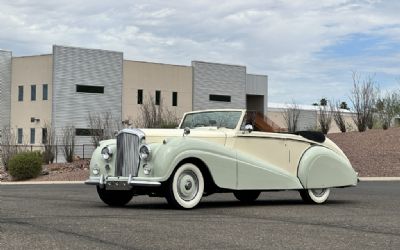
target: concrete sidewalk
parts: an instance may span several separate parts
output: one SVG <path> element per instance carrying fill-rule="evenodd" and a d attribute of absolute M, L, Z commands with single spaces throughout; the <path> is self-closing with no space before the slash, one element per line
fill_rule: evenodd
<path fill-rule="evenodd" d="M 41 184 L 45 185 L 50 184 L 84 184 L 84 181 L 25 181 L 5 182 L 1 182 L 0 180 L 0 185 L 30 185 Z M 359 177 L 360 181 L 400 181 L 400 177 Z"/>
<path fill-rule="evenodd" d="M 84 184 L 84 181 L 23 181 L 5 182 L 1 182 L 0 180 L 0 185 L 25 185 L 42 184 L 78 184 Z"/>

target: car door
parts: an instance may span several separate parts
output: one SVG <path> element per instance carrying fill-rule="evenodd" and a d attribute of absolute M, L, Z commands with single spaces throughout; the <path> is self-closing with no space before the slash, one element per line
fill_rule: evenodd
<path fill-rule="evenodd" d="M 297 164 L 291 163 L 290 147 L 287 139 L 274 133 L 256 132 L 251 133 L 239 131 L 233 141 L 233 147 L 237 152 L 237 168 L 238 170 L 237 189 L 287 189 L 302 188 L 297 176 Z"/>

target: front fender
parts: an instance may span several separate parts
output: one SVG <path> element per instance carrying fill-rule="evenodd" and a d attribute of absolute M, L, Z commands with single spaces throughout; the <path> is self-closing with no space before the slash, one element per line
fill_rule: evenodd
<path fill-rule="evenodd" d="M 196 158 L 204 162 L 208 168 L 216 185 L 222 188 L 235 188 L 237 181 L 237 173 L 236 152 L 220 144 L 198 139 L 186 137 L 169 139 L 165 144 L 153 145 L 154 149 L 151 161 L 147 164 L 151 164 L 153 175 L 154 178 L 160 181 L 166 181 L 171 175 L 178 164 L 184 160 L 190 158 Z"/>
<path fill-rule="evenodd" d="M 101 141 L 99 146 L 93 151 L 92 156 L 90 162 L 90 176 L 94 176 L 93 173 L 93 169 L 96 168 L 99 170 L 99 174 L 97 176 L 103 175 L 106 176 L 113 176 L 115 172 L 116 156 L 116 140 L 115 139 L 111 140 Z M 115 155 L 108 161 L 104 160 L 101 154 L 101 149 L 106 146 L 107 146 L 111 148 Z M 107 164 L 108 168 L 105 168 Z"/>
<path fill-rule="evenodd" d="M 352 167 L 348 159 L 343 155 L 341 155 L 327 148 L 320 146 L 313 146 L 304 153 L 299 164 L 298 171 L 298 177 L 304 188 L 308 189 L 317 188 L 342 187 L 356 185 L 357 183 L 357 174 Z"/>

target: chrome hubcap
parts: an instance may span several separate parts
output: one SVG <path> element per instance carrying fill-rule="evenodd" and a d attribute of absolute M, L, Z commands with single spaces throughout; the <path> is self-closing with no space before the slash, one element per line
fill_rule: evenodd
<path fill-rule="evenodd" d="M 310 191 L 312 192 L 314 196 L 318 197 L 322 197 L 325 193 L 327 189 L 314 189 Z"/>
<path fill-rule="evenodd" d="M 192 182 L 188 181 L 187 181 L 185 185 L 185 189 L 188 190 L 190 190 L 192 186 Z"/>
<path fill-rule="evenodd" d="M 177 187 L 180 198 L 181 198 L 186 201 L 189 201 L 195 198 L 198 192 L 199 186 L 199 182 L 197 177 L 195 173 L 189 170 L 186 170 L 181 173 L 178 178 L 177 183 Z"/>

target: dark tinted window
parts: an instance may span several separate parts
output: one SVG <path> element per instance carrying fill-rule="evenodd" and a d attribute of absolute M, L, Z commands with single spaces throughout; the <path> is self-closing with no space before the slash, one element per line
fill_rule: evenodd
<path fill-rule="evenodd" d="M 23 101 L 24 89 L 24 87 L 22 86 L 18 86 L 18 101 Z"/>
<path fill-rule="evenodd" d="M 23 132 L 22 128 L 18 128 L 18 142 L 17 140 L 18 144 L 22 144 L 23 136 Z"/>
<path fill-rule="evenodd" d="M 31 101 L 35 101 L 36 99 L 36 85 L 31 85 Z"/>
<path fill-rule="evenodd" d="M 35 144 L 35 128 L 31 128 L 30 131 L 30 144 Z"/>
<path fill-rule="evenodd" d="M 99 93 L 103 94 L 104 92 L 104 86 L 99 86 L 83 85 L 76 85 L 76 90 L 77 92 L 88 93 Z"/>
<path fill-rule="evenodd" d="M 162 91 L 158 90 L 157 89 L 155 99 L 155 103 L 156 105 L 160 105 L 161 99 L 161 92 Z"/>
<path fill-rule="evenodd" d="M 42 144 L 46 144 L 47 142 L 47 128 L 42 128 Z"/>
<path fill-rule="evenodd" d="M 137 104 L 143 104 L 143 91 L 142 89 L 138 89 L 137 94 Z"/>
<path fill-rule="evenodd" d="M 225 95 L 209 95 L 209 100 L 212 101 L 227 102 L 231 102 L 231 96 Z"/>
<path fill-rule="evenodd" d="M 45 84 L 43 86 L 43 94 L 42 92 L 43 96 L 43 100 L 48 100 L 48 86 L 49 85 Z"/>
<path fill-rule="evenodd" d="M 102 131 L 101 129 L 89 129 L 77 128 L 76 131 L 76 136 L 84 136 L 99 135 L 103 132 Z"/>
<path fill-rule="evenodd" d="M 173 92 L 172 95 L 172 106 L 177 106 L 178 98 L 178 93 L 177 92 Z"/>

